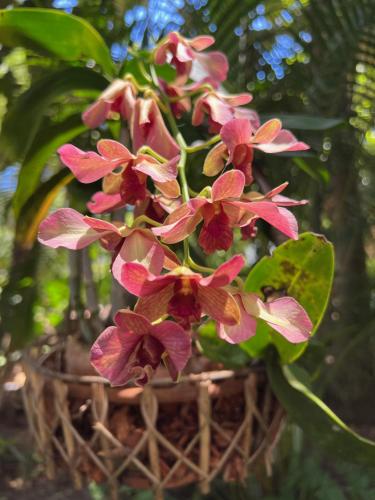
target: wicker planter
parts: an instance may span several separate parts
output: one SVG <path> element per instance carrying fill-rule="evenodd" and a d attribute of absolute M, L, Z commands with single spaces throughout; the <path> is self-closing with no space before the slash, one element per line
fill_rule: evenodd
<path fill-rule="evenodd" d="M 69 470 L 76 488 L 81 488 L 87 479 L 108 483 L 112 498 L 116 498 L 119 485 L 124 484 L 138 488 L 153 488 L 156 498 L 162 498 L 164 489 L 178 487 L 197 481 L 205 494 L 209 491 L 211 481 L 219 475 L 228 480 L 243 480 L 257 461 L 261 460 L 270 471 L 272 454 L 282 427 L 283 411 L 270 390 L 264 371 L 261 367 L 235 372 L 228 370 L 210 371 L 182 376 L 180 384 L 174 384 L 167 378 L 157 378 L 147 387 L 110 388 L 105 380 L 97 376 L 66 373 L 61 369 L 64 345 L 55 342 L 48 354 L 42 354 L 41 346 L 33 347 L 24 357 L 27 380 L 24 390 L 24 402 L 33 438 L 44 463 L 47 477 L 53 479 L 56 470 L 64 467 Z"/>

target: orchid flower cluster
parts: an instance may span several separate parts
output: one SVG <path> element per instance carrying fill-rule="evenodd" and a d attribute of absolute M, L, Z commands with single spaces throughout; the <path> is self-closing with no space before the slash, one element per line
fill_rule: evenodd
<path fill-rule="evenodd" d="M 176 33 L 170 33 L 151 53 L 148 68 L 141 62 L 147 85 L 141 84 L 131 75 L 115 80 L 83 114 L 84 123 L 92 129 L 119 115 L 130 132 L 132 151 L 116 140 L 102 139 L 97 144 L 97 151 L 83 151 L 68 143 L 58 150 L 61 160 L 81 183 L 102 182 L 102 190 L 94 194 L 87 206 L 91 214 L 105 214 L 126 206 L 134 215 L 132 223 L 83 215 L 70 208 L 57 209 L 40 224 L 39 240 L 43 245 L 79 250 L 97 241 L 112 255 L 111 271 L 115 279 L 129 292 L 139 298 L 133 310 L 123 309 L 114 314 L 114 325 L 105 329 L 91 348 L 91 361 L 96 370 L 114 385 L 123 385 L 131 380 L 140 385 L 148 382 L 161 362 L 165 364 L 173 380 L 177 380 L 191 356 L 194 330 L 206 318 L 216 321 L 218 337 L 230 343 L 239 343 L 255 335 L 258 319 L 263 320 L 291 343 L 308 341 L 313 325 L 303 307 L 291 296 L 265 301 L 256 294 L 246 292 L 239 274 L 246 262 L 241 255 L 235 255 L 215 270 L 196 264 L 189 253 L 189 237 L 198 230 L 198 244 L 206 254 L 229 249 L 233 243 L 233 231 L 239 227 L 244 239 L 256 237 L 256 222 L 261 219 L 291 238 L 298 239 L 297 220 L 287 208 L 307 203 L 288 198 L 281 194 L 289 183 L 284 183 L 264 195 L 251 190 L 253 157 L 255 149 L 267 154 L 308 149 L 307 145 L 299 141 L 274 118 L 261 125 L 257 113 L 245 107 L 252 99 L 251 94 L 228 95 L 219 90 L 227 76 L 228 64 L 225 55 L 219 52 L 202 52 L 215 42 L 211 35 L 187 39 Z M 198 194 L 190 188 L 188 182 L 191 153 L 208 150 L 202 169 L 205 176 L 217 178 Z M 177 121 L 190 111 L 193 126 L 207 125 L 207 140 L 187 145 Z M 157 65 L 171 64 L 175 71 L 175 79 L 171 84 L 158 76 Z M 183 242 L 183 259 L 179 258 L 171 246 Z"/>

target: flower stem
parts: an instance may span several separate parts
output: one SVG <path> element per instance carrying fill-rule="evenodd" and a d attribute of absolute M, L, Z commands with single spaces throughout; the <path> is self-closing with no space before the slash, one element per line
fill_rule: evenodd
<path fill-rule="evenodd" d="M 143 61 L 138 58 L 137 60 L 137 64 L 140 71 L 142 75 L 145 79 L 147 82 L 152 83 L 152 79 L 148 73 L 143 62 Z"/>
<path fill-rule="evenodd" d="M 162 226 L 162 224 L 152 219 L 145 215 L 141 215 L 137 217 L 133 220 L 132 227 L 133 228 L 141 224 L 142 223 L 147 223 L 151 225 L 151 226 L 158 227 Z"/>
<path fill-rule="evenodd" d="M 209 92 L 214 90 L 211 84 L 203 84 L 194 90 L 185 92 L 183 95 L 179 96 L 173 96 L 175 97 L 168 96 L 169 103 L 170 102 L 177 102 L 188 97 L 193 97 L 205 91 Z"/>
<path fill-rule="evenodd" d="M 141 85 L 131 73 L 126 73 L 123 78 L 123 79 L 128 81 L 132 83 L 136 88 L 138 90 L 141 92 L 144 92 L 151 89 L 149 85 Z"/>
<path fill-rule="evenodd" d="M 178 127 L 167 96 L 161 91 L 161 99 L 165 107 L 164 111 L 169 124 L 175 139 L 179 146 L 181 151 L 180 158 L 177 166 L 180 183 L 183 202 L 187 203 L 190 199 L 189 187 L 186 176 L 186 164 L 188 151 L 188 147 L 184 138 Z M 184 258 L 183 260 L 184 264 L 189 265 L 190 256 L 189 251 L 189 241 L 187 236 L 183 241 L 184 253 Z M 150 68 L 150 72 L 153 83 L 157 89 L 159 88 L 159 84 L 157 75 L 154 67 L 151 63 Z"/>
<path fill-rule="evenodd" d="M 187 146 L 186 148 L 186 152 L 190 154 L 201 150 L 209 148 L 210 146 L 215 144 L 219 142 L 221 139 L 220 135 L 215 135 L 215 136 L 208 140 L 203 143 L 199 144 L 195 146 Z"/>
<path fill-rule="evenodd" d="M 137 154 L 147 154 L 151 156 L 160 162 L 161 163 L 165 163 L 169 161 L 167 159 L 160 155 L 148 146 L 147 145 L 143 145 L 145 146 L 142 146 L 138 149 Z"/>
<path fill-rule="evenodd" d="M 167 110 L 166 115 L 171 128 L 175 138 L 181 150 L 180 159 L 177 165 L 181 189 L 182 198 L 184 202 L 188 202 L 190 199 L 189 188 L 186 176 L 187 145 L 183 136 L 179 130 L 169 104 L 167 100 L 164 100 Z M 188 264 L 189 258 L 189 246 L 188 237 L 183 240 L 184 250 L 184 263 Z"/>
<path fill-rule="evenodd" d="M 209 267 L 198 265 L 189 255 L 188 263 L 191 268 L 196 270 L 197 271 L 206 273 L 210 273 L 214 272 L 214 269 Z"/>

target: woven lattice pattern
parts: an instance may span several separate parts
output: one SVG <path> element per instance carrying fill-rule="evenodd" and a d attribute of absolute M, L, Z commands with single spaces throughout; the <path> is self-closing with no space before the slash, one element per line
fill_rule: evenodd
<path fill-rule="evenodd" d="M 160 402 L 160 390 L 169 391 L 168 387 L 156 390 L 152 385 L 146 387 L 135 404 L 113 402 L 107 387 L 101 382 L 84 383 L 84 395 L 77 391 L 78 383 L 73 384 L 38 369 L 35 364 L 26 363 L 27 381 L 24 390 L 24 402 L 32 434 L 39 452 L 44 461 L 47 478 L 54 478 L 56 469 L 63 464 L 70 472 L 75 486 L 80 489 L 87 479 L 108 482 L 112 498 L 116 498 L 120 484 L 154 489 L 156 499 L 163 498 L 163 489 L 195 481 L 199 483 L 202 493 L 208 493 L 211 481 L 221 474 L 226 479 L 242 480 L 246 477 L 255 461 L 262 460 L 270 473 L 272 453 L 279 434 L 283 417 L 283 412 L 266 384 L 264 374 L 249 372 L 236 380 L 236 390 L 226 396 L 217 371 L 213 381 L 209 372 L 195 377 L 189 384 L 195 386 L 197 397 L 191 401 L 179 404 Z M 186 383 L 181 383 L 181 391 L 187 390 Z"/>

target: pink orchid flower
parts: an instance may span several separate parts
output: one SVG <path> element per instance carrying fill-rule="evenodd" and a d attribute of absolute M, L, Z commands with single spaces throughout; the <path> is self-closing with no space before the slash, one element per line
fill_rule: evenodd
<path fill-rule="evenodd" d="M 160 87 L 164 94 L 171 98 L 170 106 L 173 113 L 176 118 L 180 119 L 183 115 L 191 110 L 191 99 L 190 95 L 204 90 L 209 85 L 211 89 L 215 89 L 218 87 L 218 83 L 208 76 L 198 81 L 190 83 L 187 85 L 179 85 L 175 83 L 168 83 L 159 78 L 159 83 Z"/>
<path fill-rule="evenodd" d="M 136 98 L 137 91 L 133 84 L 129 81 L 119 79 L 115 79 L 104 91 L 99 97 L 82 115 L 83 122 L 90 128 L 95 128 L 106 120 L 111 118 L 116 114 L 120 114 L 124 119 L 129 120 L 133 110 Z"/>
<path fill-rule="evenodd" d="M 218 333 L 220 337 L 230 343 L 239 343 L 247 340 L 256 334 L 257 319 L 261 319 L 279 333 L 287 340 L 292 343 L 299 343 L 307 341 L 311 334 L 313 327 L 311 320 L 302 306 L 293 297 L 283 297 L 264 303 L 255 293 L 241 293 L 234 294 L 234 297 L 240 310 L 241 318 L 238 325 L 226 325 L 222 323 L 218 325 Z"/>
<path fill-rule="evenodd" d="M 166 196 L 158 194 L 153 194 L 149 193 L 146 199 L 139 202 L 135 205 L 134 210 L 134 216 L 135 218 L 141 215 L 146 215 L 151 219 L 157 222 L 162 223 L 165 219 L 168 214 L 171 213 L 181 205 L 181 198 L 167 198 Z"/>
<path fill-rule="evenodd" d="M 152 377 L 159 364 L 163 359 L 172 379 L 176 381 L 180 372 L 184 369 L 191 354 L 191 339 L 189 333 L 176 323 L 171 321 L 166 321 L 153 325 L 144 317 L 129 310 L 119 310 L 115 316 L 115 326 L 108 327 L 101 334 L 91 348 L 91 363 L 102 376 L 110 381 L 112 386 L 119 386 L 134 380 L 137 385 L 145 385 Z"/>
<path fill-rule="evenodd" d="M 148 268 L 150 272 L 158 274 L 163 268 L 172 269 L 180 264 L 178 258 L 170 249 L 159 242 L 150 230 L 138 227 L 130 228 L 119 223 L 115 224 L 102 220 L 82 215 L 72 208 L 63 208 L 57 210 L 42 221 L 39 227 L 38 239 L 40 243 L 53 248 L 63 247 L 69 249 L 78 250 L 86 247 L 95 241 L 99 241 L 104 248 L 112 252 L 113 256 L 112 272 L 116 278 L 120 280 L 122 267 L 125 262 L 135 262 L 140 263 Z"/>
<path fill-rule="evenodd" d="M 167 217 L 163 226 L 152 229 L 155 235 L 162 237 L 164 243 L 171 244 L 181 241 L 193 232 L 199 223 L 203 220 L 203 225 L 199 235 L 198 241 L 203 250 L 208 254 L 220 249 L 229 250 L 233 240 L 233 228 L 247 226 L 252 220 L 261 218 L 292 239 L 298 239 L 298 226 L 294 215 L 272 198 L 263 199 L 259 201 L 242 201 L 243 191 L 245 184 L 245 176 L 240 170 L 232 170 L 222 174 L 213 184 L 210 198 L 197 197 L 184 204 Z"/>
<path fill-rule="evenodd" d="M 227 122 L 221 129 L 220 134 L 223 142 L 216 145 L 208 154 L 205 161 L 203 169 L 204 174 L 208 176 L 212 176 L 216 175 L 223 170 L 225 163 L 233 163 L 234 167 L 245 174 L 247 184 L 252 183 L 252 165 L 254 149 L 257 149 L 267 153 L 278 153 L 288 151 L 297 151 L 309 149 L 308 145 L 297 140 L 291 132 L 282 128 L 281 120 L 275 119 L 270 119 L 256 130 L 249 119 L 240 118 L 236 118 Z"/>
<path fill-rule="evenodd" d="M 259 126 L 259 118 L 256 112 L 246 108 L 237 108 L 252 101 L 252 95 L 247 93 L 235 95 L 227 95 L 221 94 L 215 91 L 210 91 L 204 93 L 196 100 L 192 117 L 192 124 L 195 126 L 202 124 L 206 113 L 208 117 L 209 132 L 215 134 L 219 133 L 223 125 L 235 118 L 248 118 L 254 127 Z"/>
<path fill-rule="evenodd" d="M 239 322 L 239 309 L 231 294 L 224 289 L 237 275 L 245 263 L 242 256 L 237 255 L 218 267 L 212 275 L 205 277 L 198 273 L 194 273 L 187 267 L 177 267 L 167 274 L 157 276 L 151 273 L 142 265 L 135 263 L 127 263 L 123 265 L 120 283 L 130 292 L 140 298 L 134 311 L 147 317 L 150 321 L 154 321 L 165 315 L 170 315 L 187 329 L 194 322 L 198 322 L 203 313 L 225 324 L 233 325 Z"/>
<path fill-rule="evenodd" d="M 169 98 L 176 99 L 175 101 L 171 100 L 170 106 L 173 113 L 176 118 L 179 119 L 186 113 L 190 111 L 191 107 L 191 98 L 185 95 L 186 89 L 185 87 L 179 86 L 174 84 L 168 83 L 160 79 L 159 78 L 159 83 L 162 90 Z"/>
<path fill-rule="evenodd" d="M 274 203 L 279 207 L 287 207 L 302 206 L 307 204 L 309 200 L 295 200 L 279 194 L 289 185 L 288 181 L 283 183 L 265 194 L 261 194 L 254 191 L 245 194 L 240 198 L 246 201 L 255 202 L 270 201 Z M 256 237 L 257 229 L 255 226 L 257 222 L 260 217 L 253 217 L 248 225 L 241 227 L 242 239 L 247 239 Z"/>
<path fill-rule="evenodd" d="M 79 181 L 85 183 L 91 183 L 103 178 L 103 192 L 96 193 L 88 206 L 93 213 L 101 213 L 110 209 L 118 208 L 127 204 L 134 204 L 139 200 L 145 200 L 147 192 L 146 187 L 147 175 L 152 178 L 157 188 L 167 196 L 178 197 L 180 193 L 179 186 L 176 180 L 178 156 L 162 164 L 149 155 L 141 154 L 134 156 L 127 148 L 117 141 L 103 139 L 96 144 L 99 154 L 91 151 L 85 152 L 70 144 L 66 144 L 58 150 L 61 160 L 72 172 Z M 121 171 L 112 172 L 116 169 Z"/>
<path fill-rule="evenodd" d="M 131 132 L 133 144 L 133 148 L 137 150 L 141 147 L 146 145 L 165 158 L 169 160 L 173 159 L 180 153 L 180 149 L 176 142 L 171 135 L 165 124 L 161 113 L 157 104 L 154 99 L 150 98 L 145 99 L 140 98 L 136 100 L 131 122 Z"/>
<path fill-rule="evenodd" d="M 226 80 L 228 69 L 228 63 L 225 55 L 220 52 L 210 52 L 203 54 L 199 53 L 212 45 L 215 41 L 213 37 L 209 36 L 199 36 L 192 39 L 186 39 L 176 32 L 170 32 L 167 36 L 155 50 L 154 55 L 154 60 L 157 65 L 168 62 L 176 68 L 177 73 L 176 84 L 182 84 L 186 82 L 192 70 L 193 61 L 199 63 L 203 70 L 205 75 L 210 77 L 219 82 Z"/>

